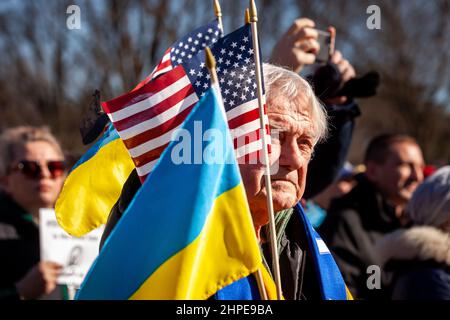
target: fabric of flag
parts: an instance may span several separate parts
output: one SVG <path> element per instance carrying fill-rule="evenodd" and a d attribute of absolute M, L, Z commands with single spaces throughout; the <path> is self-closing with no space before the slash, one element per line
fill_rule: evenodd
<path fill-rule="evenodd" d="M 211 47 L 223 35 L 217 18 L 207 24 L 202 26 L 187 34 L 177 41 L 170 47 L 166 51 L 162 59 L 149 76 L 138 84 L 133 90 L 133 91 L 138 89 L 153 79 L 162 74 L 171 70 L 178 65 L 190 59 L 207 47 Z"/>
<path fill-rule="evenodd" d="M 338 267 L 325 243 L 320 236 L 311 225 L 299 202 L 294 208 L 294 212 L 299 215 L 305 229 L 311 256 L 316 270 L 317 270 L 318 280 L 321 293 L 324 300 L 353 300 L 353 298 L 345 283 Z"/>
<path fill-rule="evenodd" d="M 120 195 L 124 183 L 133 169 L 134 165 L 124 144 L 113 126 L 109 126 L 102 136 L 80 159 L 70 171 L 55 205 L 56 217 L 61 227 L 71 235 L 79 237 L 95 229 L 106 222 L 109 213 Z"/>
<path fill-rule="evenodd" d="M 239 163 L 259 159 L 259 152 L 262 148 L 262 144 L 259 115 L 254 52 L 252 41 L 251 25 L 247 24 L 239 29 L 220 39 L 211 49 L 216 61 L 216 68 L 224 104 L 237 158 Z M 196 92 L 201 96 L 208 87 L 210 76 L 204 62 L 206 57 L 203 52 L 183 64 L 191 82 L 194 86 Z M 267 115 L 264 109 L 264 114 L 266 126 L 265 131 L 270 153 L 270 134 Z M 265 96 L 262 100 L 265 104 Z M 260 68 L 262 76 L 262 66 Z"/>
<path fill-rule="evenodd" d="M 139 177 L 143 182 L 156 163 L 161 153 L 168 146 L 173 130 L 180 126 L 193 107 L 209 88 L 210 76 L 205 64 L 205 53 L 201 52 L 194 57 L 155 79 L 138 89 L 112 100 L 102 103 L 103 108 L 110 118 L 129 151 L 135 163 Z M 220 39 L 213 45 L 211 49 L 217 61 L 217 70 L 227 117 L 233 140 L 237 158 L 239 162 L 258 158 L 262 147 L 254 61 L 254 55 L 250 25 L 248 24 Z M 270 144 L 270 132 L 266 124 L 265 133 Z M 267 115 L 264 120 L 268 123 Z"/>
<path fill-rule="evenodd" d="M 222 105 L 218 101 L 216 92 L 211 88 L 185 121 L 182 129 L 163 153 L 158 163 L 138 192 L 109 237 L 86 277 L 77 295 L 77 299 L 206 299 L 222 288 L 254 272 L 262 265 L 262 261 L 239 169 L 236 162 Z M 222 157 L 214 158 L 221 161 L 207 161 L 204 155 L 200 164 L 175 164 L 180 144 L 188 147 L 183 153 L 193 155 L 198 149 L 188 140 L 201 138 L 200 153 L 209 154 L 207 150 L 220 148 Z M 196 127 L 200 122 L 204 130 L 197 136 Z M 210 132 L 209 139 L 203 133 Z"/>
<path fill-rule="evenodd" d="M 214 300 L 262 300 L 261 295 L 259 291 L 255 275 L 252 274 L 233 283 L 225 287 L 218 291 L 214 295 Z M 278 300 L 277 296 L 276 287 L 274 282 L 269 273 L 264 266 L 260 268 L 264 286 L 266 291 L 268 300 Z M 281 300 L 284 300 L 283 296 Z"/>

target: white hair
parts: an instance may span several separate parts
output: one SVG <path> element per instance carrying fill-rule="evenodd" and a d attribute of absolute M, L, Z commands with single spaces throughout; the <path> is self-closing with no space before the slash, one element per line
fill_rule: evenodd
<path fill-rule="evenodd" d="M 326 138 L 328 130 L 327 127 L 327 115 L 323 106 L 315 95 L 311 87 L 306 80 L 297 74 L 289 70 L 266 63 L 263 64 L 264 82 L 267 100 L 270 100 L 274 90 L 277 89 L 277 95 L 281 93 L 286 98 L 289 100 L 294 100 L 300 97 L 306 99 L 313 126 L 313 133 L 316 143 Z M 269 104 L 267 107 L 270 108 Z"/>

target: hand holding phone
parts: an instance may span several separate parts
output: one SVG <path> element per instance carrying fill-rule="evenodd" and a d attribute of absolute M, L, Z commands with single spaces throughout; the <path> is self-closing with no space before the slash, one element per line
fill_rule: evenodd
<path fill-rule="evenodd" d="M 319 45 L 317 41 L 317 33 L 315 29 L 315 24 L 312 20 L 305 18 L 301 18 L 295 20 L 291 27 L 287 30 L 277 42 L 273 50 L 269 61 L 270 63 L 286 67 L 298 73 L 306 65 L 310 65 L 314 63 L 316 58 L 316 54 L 319 48 Z"/>
<path fill-rule="evenodd" d="M 331 58 L 335 50 L 335 40 L 336 32 L 334 27 L 328 27 L 327 31 L 315 29 L 318 35 L 317 40 L 319 44 L 320 48 L 316 55 L 316 63 L 324 63 L 328 62 Z"/>

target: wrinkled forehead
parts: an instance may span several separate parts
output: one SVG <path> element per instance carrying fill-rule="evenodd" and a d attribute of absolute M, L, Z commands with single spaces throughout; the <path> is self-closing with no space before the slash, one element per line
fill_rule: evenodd
<path fill-rule="evenodd" d="M 305 125 L 313 127 L 312 123 L 311 114 L 311 108 L 306 98 L 302 96 L 298 96 L 294 98 L 289 98 L 280 94 L 276 95 L 272 95 L 268 100 L 267 103 L 267 109 L 269 120 L 271 126 L 276 127 L 282 124 L 287 121 L 299 124 L 301 123 Z"/>
<path fill-rule="evenodd" d="M 270 95 L 268 95 L 268 113 L 272 110 L 279 112 L 280 111 L 288 111 L 306 115 L 310 113 L 311 109 L 311 102 L 309 98 L 305 95 L 299 92 L 295 95 L 289 95 L 285 94 L 275 86 L 271 91 Z"/>

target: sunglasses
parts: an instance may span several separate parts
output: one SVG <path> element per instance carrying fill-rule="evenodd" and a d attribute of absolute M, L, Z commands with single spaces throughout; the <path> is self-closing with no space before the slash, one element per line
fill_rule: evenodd
<path fill-rule="evenodd" d="M 18 171 L 22 173 L 26 177 L 30 179 L 36 179 L 40 177 L 43 169 L 41 164 L 36 161 L 22 160 L 16 166 L 12 168 L 12 171 Z M 51 173 L 51 178 L 54 179 L 62 176 L 65 172 L 66 166 L 64 161 L 49 161 L 46 163 L 47 169 Z"/>

